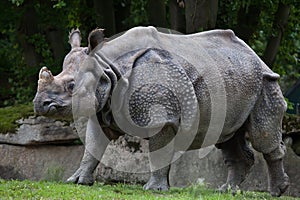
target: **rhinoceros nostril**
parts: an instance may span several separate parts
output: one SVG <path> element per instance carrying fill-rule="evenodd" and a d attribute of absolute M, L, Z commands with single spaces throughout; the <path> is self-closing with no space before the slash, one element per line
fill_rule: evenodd
<path fill-rule="evenodd" d="M 49 101 L 44 101 L 43 103 L 43 107 L 49 107 L 49 105 L 53 102 Z"/>

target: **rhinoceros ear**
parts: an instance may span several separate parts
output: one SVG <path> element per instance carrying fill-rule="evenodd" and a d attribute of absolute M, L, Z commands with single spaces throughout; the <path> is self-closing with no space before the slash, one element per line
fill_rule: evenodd
<path fill-rule="evenodd" d="M 81 38 L 80 31 L 77 27 L 77 29 L 72 29 L 72 30 L 69 35 L 69 42 L 72 48 L 72 49 L 78 47 L 80 47 L 81 43 Z"/>
<path fill-rule="evenodd" d="M 100 28 L 96 29 L 90 32 L 88 39 L 89 47 L 89 52 L 90 52 L 99 44 L 104 41 L 104 29 L 98 29 Z"/>

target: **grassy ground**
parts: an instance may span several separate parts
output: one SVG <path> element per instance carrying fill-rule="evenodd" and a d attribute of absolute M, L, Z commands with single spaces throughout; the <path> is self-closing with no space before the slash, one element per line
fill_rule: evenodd
<path fill-rule="evenodd" d="M 78 185 L 44 181 L 40 182 L 26 181 L 8 181 L 0 180 L 0 199 L 44 199 L 42 200 L 49 199 L 77 199 L 92 200 L 96 199 L 107 200 L 149 200 L 166 199 L 187 200 L 191 199 L 206 200 L 235 200 L 250 199 L 257 200 L 280 199 L 291 200 L 295 198 L 288 197 L 272 198 L 268 193 L 252 192 L 238 192 L 238 194 L 234 196 L 230 194 L 222 194 L 198 185 L 182 189 L 174 188 L 167 192 L 162 192 L 144 191 L 141 186 L 124 184 L 108 185 L 104 185 L 97 183 L 91 187 Z"/>

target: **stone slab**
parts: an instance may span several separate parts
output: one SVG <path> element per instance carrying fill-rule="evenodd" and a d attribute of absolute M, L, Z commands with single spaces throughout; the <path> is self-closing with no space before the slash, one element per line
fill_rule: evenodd
<path fill-rule="evenodd" d="M 41 116 L 37 117 L 32 116 L 25 119 L 18 120 L 17 122 L 20 126 L 15 133 L 8 133 L 0 134 L 0 144 L 6 144 L 27 145 L 50 144 L 65 144 L 72 143 L 79 138 L 74 127 L 67 122 L 59 121 Z"/>
<path fill-rule="evenodd" d="M 83 154 L 84 149 L 83 145 L 62 146 L 49 145 L 35 146 L 17 146 L 13 145 L 1 144 L 0 147 L 0 178 L 7 179 L 17 179 L 22 180 L 26 179 L 35 180 L 60 180 L 64 181 L 75 172 L 79 165 Z"/>

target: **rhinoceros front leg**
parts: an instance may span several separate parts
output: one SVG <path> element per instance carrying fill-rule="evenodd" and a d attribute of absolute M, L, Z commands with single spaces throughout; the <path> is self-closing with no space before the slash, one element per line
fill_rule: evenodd
<path fill-rule="evenodd" d="M 99 162 L 99 160 L 98 160 L 91 155 L 87 149 L 86 148 L 80 165 L 80 166 L 76 171 L 71 177 L 67 179 L 67 182 L 74 183 L 76 183 L 86 185 L 91 185 L 95 182 L 94 181 L 93 173 Z"/>
<path fill-rule="evenodd" d="M 109 141 L 105 135 L 99 124 L 96 116 L 94 115 L 89 118 L 87 125 L 85 140 L 85 151 L 78 170 L 69 178 L 68 177 L 67 182 L 77 183 L 80 184 L 87 185 L 91 185 L 95 182 L 94 181 L 93 173 L 98 164 L 102 157 L 105 151 L 105 150 L 109 143 Z"/>
<path fill-rule="evenodd" d="M 170 166 L 174 153 L 174 148 L 172 140 L 174 136 L 174 129 L 170 126 L 166 126 L 157 134 L 149 138 L 149 156 L 150 162 L 151 176 L 147 183 L 143 186 L 145 190 L 152 190 L 167 191 L 169 188 L 169 176 Z"/>

